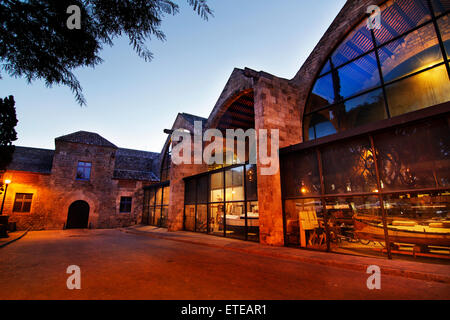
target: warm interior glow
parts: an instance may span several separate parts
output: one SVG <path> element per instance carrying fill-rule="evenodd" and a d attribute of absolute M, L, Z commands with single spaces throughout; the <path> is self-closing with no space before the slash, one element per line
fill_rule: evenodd
<path fill-rule="evenodd" d="M 11 182 L 11 180 L 9 179 L 7 179 L 3 182 L 6 184 L 10 184 Z"/>
<path fill-rule="evenodd" d="M 301 188 L 301 193 L 306 193 L 307 191 L 308 190 L 304 187 Z"/>

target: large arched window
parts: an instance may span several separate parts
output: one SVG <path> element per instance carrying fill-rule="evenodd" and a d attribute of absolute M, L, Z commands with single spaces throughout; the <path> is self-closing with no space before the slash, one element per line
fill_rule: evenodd
<path fill-rule="evenodd" d="M 313 86 L 305 108 L 303 126 L 305 141 L 311 140 L 373 122 L 450 101 L 450 69 L 449 65 L 450 43 L 450 1 L 440 0 L 390 0 L 381 5 L 381 29 L 368 30 L 365 18 L 344 40 L 327 59 Z"/>

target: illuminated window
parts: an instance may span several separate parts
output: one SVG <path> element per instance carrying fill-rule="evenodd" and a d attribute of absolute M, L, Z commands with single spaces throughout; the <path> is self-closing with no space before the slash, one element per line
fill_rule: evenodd
<path fill-rule="evenodd" d="M 120 204 L 120 212 L 123 213 L 127 213 L 131 212 L 132 201 L 132 197 L 121 197 Z"/>
<path fill-rule="evenodd" d="M 305 141 L 314 139 L 340 132 L 373 122 L 385 119 L 450 101 L 449 63 L 447 56 L 450 46 L 450 39 L 448 5 L 446 1 L 434 0 L 430 2 L 423 0 L 398 0 L 385 2 L 381 7 L 381 28 L 372 31 L 366 28 L 366 18 L 348 35 L 326 61 L 313 86 L 306 105 L 303 123 Z"/>
<path fill-rule="evenodd" d="M 15 212 L 30 212 L 33 194 L 27 193 L 16 193 L 16 195 L 13 210 Z"/>
<path fill-rule="evenodd" d="M 85 162 L 79 161 L 78 164 L 76 178 L 78 180 L 90 180 L 91 167 L 91 163 L 89 162 Z"/>

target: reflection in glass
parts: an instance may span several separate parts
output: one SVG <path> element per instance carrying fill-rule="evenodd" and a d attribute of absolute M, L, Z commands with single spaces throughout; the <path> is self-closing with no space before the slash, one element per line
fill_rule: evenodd
<path fill-rule="evenodd" d="M 155 211 L 154 207 L 149 207 L 148 223 L 148 225 L 154 225 L 152 226 L 156 225 L 155 215 Z"/>
<path fill-rule="evenodd" d="M 226 237 L 235 238 L 245 240 L 245 211 L 244 202 L 234 202 L 232 203 L 226 203 Z"/>
<path fill-rule="evenodd" d="M 408 251 L 415 254 L 417 253 L 424 254 L 433 253 L 437 254 L 450 253 L 450 192 L 444 193 L 419 193 L 397 194 L 387 195 L 385 198 L 385 207 L 387 214 L 388 234 L 394 251 Z"/>
<path fill-rule="evenodd" d="M 448 187 L 450 183 L 450 136 L 449 119 L 445 118 L 432 120 L 402 128 L 398 128 L 393 133 L 392 131 L 377 135 L 374 138 L 377 150 L 379 167 L 382 183 L 382 187 L 386 190 L 404 190 L 422 188 Z"/>
<path fill-rule="evenodd" d="M 223 236 L 224 232 L 223 224 L 224 222 L 224 207 L 223 203 L 219 204 L 212 204 L 208 205 L 209 207 L 209 216 L 210 214 L 209 223 L 209 233 L 211 234 Z"/>
<path fill-rule="evenodd" d="M 447 15 L 443 17 L 438 20 L 438 24 L 441 36 L 444 43 L 444 46 L 446 50 L 447 57 L 450 57 L 450 16 L 448 13 Z"/>
<path fill-rule="evenodd" d="M 225 171 L 226 193 L 226 201 L 244 200 L 243 173 L 243 167 L 242 166 L 230 169 Z"/>
<path fill-rule="evenodd" d="M 202 176 L 197 179 L 197 203 L 207 203 L 208 201 L 208 181 L 209 177 L 207 176 Z"/>
<path fill-rule="evenodd" d="M 286 239 L 288 244 L 299 245 L 302 247 L 322 250 L 326 250 L 326 236 L 323 212 L 323 207 L 319 199 L 298 199 L 294 200 L 286 200 L 285 203 L 286 231 Z"/>
<path fill-rule="evenodd" d="M 224 195 L 223 172 L 218 172 L 220 173 L 215 173 L 210 176 L 210 201 L 213 202 L 217 202 L 224 201 Z"/>
<path fill-rule="evenodd" d="M 167 228 L 168 218 L 168 206 L 162 206 L 161 209 L 161 220 L 159 226 L 162 227 Z"/>
<path fill-rule="evenodd" d="M 186 205 L 185 208 L 185 215 L 184 226 L 185 230 L 190 231 L 195 231 L 195 205 Z"/>
<path fill-rule="evenodd" d="M 280 169 L 283 193 L 286 197 L 304 196 L 315 195 L 319 195 L 321 190 L 320 189 L 319 170 L 318 168 L 317 155 L 315 151 L 310 149 L 297 153 L 290 153 L 280 158 L 282 171 Z"/>
<path fill-rule="evenodd" d="M 257 201 L 253 201 L 251 202 L 247 202 L 247 224 L 248 232 L 247 230 L 248 240 L 250 241 L 254 241 L 258 242 L 259 240 L 259 210 L 258 203 Z"/>
<path fill-rule="evenodd" d="M 161 208 L 162 207 L 158 206 L 155 208 L 154 215 L 154 223 L 153 225 L 157 226 L 161 226 L 162 219 L 161 218 Z"/>
<path fill-rule="evenodd" d="M 185 181 L 185 204 L 194 204 L 196 199 L 196 180 L 194 179 L 190 179 Z"/>
<path fill-rule="evenodd" d="M 325 193 L 330 194 L 336 194 L 362 192 L 373 192 L 377 188 L 376 180 L 375 165 L 370 143 L 367 138 L 356 138 L 358 139 L 348 140 L 341 143 L 325 146 L 322 151 L 322 157 L 325 186 Z"/>
<path fill-rule="evenodd" d="M 391 42 L 384 46 L 379 51 L 381 65 L 384 81 L 388 82 L 435 65 L 443 61 L 442 54 L 434 28 L 434 24 L 429 24 L 397 40 Z"/>
<path fill-rule="evenodd" d="M 169 204 L 170 194 L 170 188 L 171 187 L 168 186 L 164 187 L 163 192 L 163 203 L 164 205 L 168 205 Z"/>
<path fill-rule="evenodd" d="M 431 19 L 431 15 L 425 0 L 397 0 L 393 1 L 388 1 L 383 5 L 381 7 L 381 29 L 374 29 L 375 37 L 378 44 L 384 43 L 398 36 Z"/>
<path fill-rule="evenodd" d="M 197 217 L 196 232 L 206 233 L 207 231 L 207 205 L 205 204 L 198 204 L 197 207 Z"/>
<path fill-rule="evenodd" d="M 328 74 L 318 79 L 317 79 L 316 83 L 313 88 L 311 96 L 317 96 L 314 99 L 314 105 L 311 105 L 311 110 L 308 110 L 308 112 L 313 111 L 319 108 L 323 105 L 327 105 L 333 103 L 335 99 L 334 98 L 334 91 L 332 78 L 332 74 Z"/>
<path fill-rule="evenodd" d="M 332 111 L 332 119 L 335 127 L 342 131 L 387 118 L 386 110 L 384 100 L 382 89 L 379 89 L 335 105 L 330 108 Z"/>
<path fill-rule="evenodd" d="M 366 25 L 366 19 L 361 24 L 353 30 L 342 43 L 334 52 L 331 57 L 334 67 L 337 67 L 373 49 L 373 44 L 370 32 Z"/>
<path fill-rule="evenodd" d="M 423 72 L 390 85 L 386 87 L 387 97 L 391 116 L 395 116 L 414 111 L 449 101 L 450 101 L 450 83 L 445 65 L 438 66 L 439 67 Z"/>
<path fill-rule="evenodd" d="M 247 200 L 257 200 L 258 197 L 257 192 L 257 168 L 255 164 L 248 164 L 250 165 L 246 165 L 246 194 Z"/>
<path fill-rule="evenodd" d="M 446 11 L 450 10 L 450 1 L 446 0 L 431 0 L 434 11 L 436 16 L 446 12 Z"/>
<path fill-rule="evenodd" d="M 322 75 L 330 71 L 331 70 L 331 66 L 329 61 L 328 59 L 321 71 L 319 75 Z"/>
<path fill-rule="evenodd" d="M 162 203 L 162 187 L 158 187 L 156 190 L 156 200 L 155 198 L 156 205 L 161 205 Z"/>
<path fill-rule="evenodd" d="M 304 125 L 307 130 L 305 133 L 305 140 L 312 140 L 316 139 L 333 134 L 337 132 L 336 128 L 332 122 L 329 120 L 333 118 L 332 110 L 324 110 L 319 113 L 315 113 L 305 117 L 304 120 Z"/>
<path fill-rule="evenodd" d="M 371 53 L 360 58 L 338 69 L 338 76 L 335 80 L 337 88 L 338 88 L 339 96 L 344 99 L 380 85 L 380 79 L 376 59 L 374 53 Z M 336 100 L 340 100 L 338 97 Z"/>

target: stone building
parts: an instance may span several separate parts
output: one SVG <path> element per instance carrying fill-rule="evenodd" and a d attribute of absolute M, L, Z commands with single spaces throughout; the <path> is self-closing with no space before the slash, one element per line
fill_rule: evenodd
<path fill-rule="evenodd" d="M 167 227 L 170 231 L 186 230 L 280 246 L 285 245 L 319 250 L 369 255 L 417 255 L 448 258 L 450 254 L 450 90 L 450 22 L 448 1 L 406 0 L 348 0 L 293 79 L 283 79 L 265 72 L 235 68 L 207 119 L 200 119 L 204 129 L 234 129 L 279 130 L 279 171 L 270 175 L 261 174 L 266 163 L 248 164 L 248 157 L 224 165 L 190 164 L 171 164 L 165 182 L 146 188 L 143 223 Z M 188 121 L 179 115 L 169 133 L 177 129 L 194 134 L 193 117 Z M 373 4 L 378 4 L 380 23 L 369 29 L 367 10 Z M 170 158 L 170 136 L 162 152 L 162 162 Z M 203 141 L 204 148 L 211 142 Z"/>
<path fill-rule="evenodd" d="M 9 215 L 9 222 L 15 222 L 18 229 L 31 229 L 35 230 L 73 228 L 109 228 L 133 225 L 141 221 L 143 197 L 143 187 L 158 181 L 159 153 L 149 152 L 119 148 L 96 133 L 78 131 L 55 139 L 55 150 L 51 150 L 22 147 L 16 147 L 12 161 L 3 177 L 11 181 L 8 187 L 2 214 Z"/>
<path fill-rule="evenodd" d="M 280 246 L 289 246 L 362 255 L 410 255 L 439 258 L 450 257 L 450 4 L 444 0 L 348 0 L 292 80 L 283 79 L 262 71 L 234 69 L 207 119 L 181 112 L 167 131 L 168 136 L 160 155 L 119 149 L 99 137 L 91 137 L 88 144 L 66 138 L 56 139 L 56 151 L 30 150 L 44 160 L 31 164 L 38 172 L 23 174 L 23 190 L 10 192 L 33 193 L 33 184 L 42 186 L 35 198 L 36 216 L 10 214 L 14 220 L 24 223 L 60 228 L 66 223 L 70 204 L 79 199 L 87 201 L 92 211 L 88 218 L 93 227 L 110 227 L 140 223 L 164 227 L 171 231 L 186 230 Z M 249 151 L 242 157 L 236 154 L 228 163 L 174 163 L 172 151 L 176 146 L 172 132 L 182 132 L 195 137 L 196 122 L 200 124 L 202 133 L 209 129 L 269 130 L 267 145 L 279 141 L 279 148 L 272 149 L 278 170 L 273 174 L 262 174 L 269 165 L 258 157 L 258 163 L 249 163 Z M 74 179 L 79 161 L 92 163 L 92 182 Z M 133 198 L 132 214 L 124 215 L 117 213 L 122 194 Z M 374 9 L 373 5 L 379 6 L 370 20 L 376 23 L 371 26 L 368 22 L 368 8 Z M 204 149 L 214 144 L 206 139 L 199 144 Z M 11 212 L 13 195 L 6 200 Z M 136 162 L 126 161 L 132 153 Z M 218 142 L 227 147 L 226 138 Z M 186 157 L 196 160 L 194 152 Z M 191 141 L 192 151 L 197 142 Z M 263 147 L 258 139 L 257 149 Z"/>

